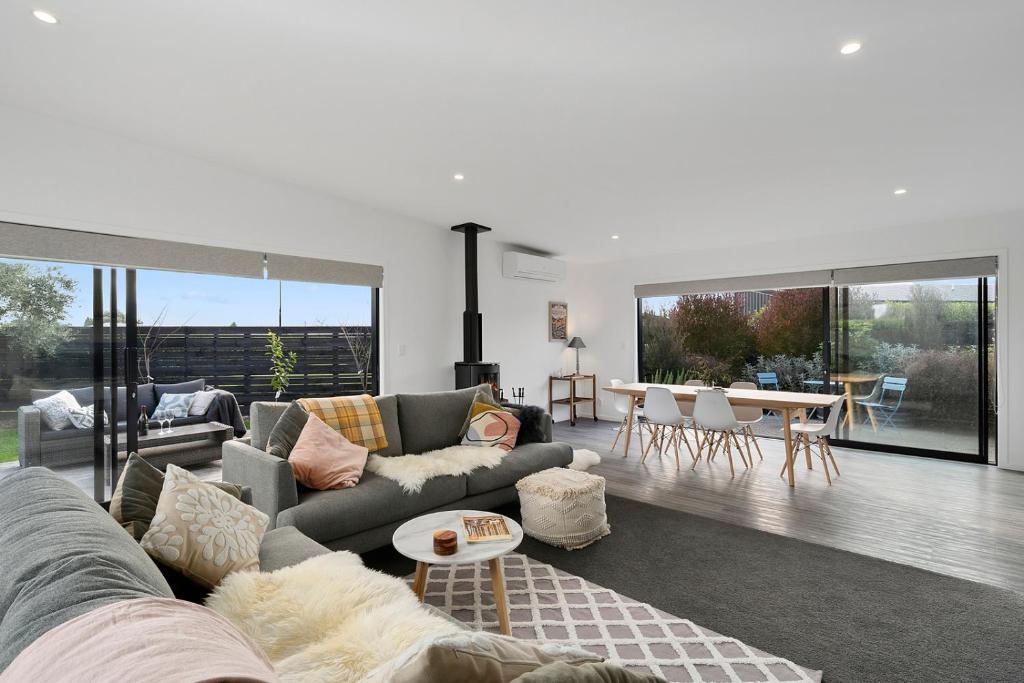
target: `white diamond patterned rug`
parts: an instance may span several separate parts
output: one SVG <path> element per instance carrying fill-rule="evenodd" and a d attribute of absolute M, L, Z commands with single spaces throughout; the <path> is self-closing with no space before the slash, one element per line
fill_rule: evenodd
<path fill-rule="evenodd" d="M 687 683 L 820 681 L 823 674 L 774 656 L 680 618 L 517 553 L 502 557 L 513 635 L 524 639 L 563 642 L 585 648 L 629 669 L 651 672 L 673 682 Z M 499 631 L 487 565 L 483 564 L 430 566 L 424 601 L 448 613 L 474 630 Z"/>

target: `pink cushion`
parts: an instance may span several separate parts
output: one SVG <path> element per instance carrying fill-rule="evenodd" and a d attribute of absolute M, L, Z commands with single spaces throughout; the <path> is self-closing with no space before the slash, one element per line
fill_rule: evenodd
<path fill-rule="evenodd" d="M 368 455 L 368 448 L 352 443 L 339 432 L 329 426 L 314 414 L 310 414 L 288 459 L 292 467 L 296 480 L 310 488 L 321 490 L 348 488 L 356 485 L 361 477 Z"/>
<path fill-rule="evenodd" d="M 278 683 L 279 679 L 268 659 L 259 647 L 226 619 L 206 607 L 168 598 L 142 598 L 122 601 L 93 610 L 53 628 L 24 649 L 0 676 L 0 683 L 105 681 L 130 680 L 134 683 L 164 683 L 170 680 L 186 683 L 223 681 L 253 683 Z"/>

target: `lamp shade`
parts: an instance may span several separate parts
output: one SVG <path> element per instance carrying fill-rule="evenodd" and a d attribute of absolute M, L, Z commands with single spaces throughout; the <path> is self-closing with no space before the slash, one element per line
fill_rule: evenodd
<path fill-rule="evenodd" d="M 577 336 L 572 338 L 568 343 L 568 347 L 578 349 L 582 348 L 586 348 L 586 345 L 581 338 Z"/>

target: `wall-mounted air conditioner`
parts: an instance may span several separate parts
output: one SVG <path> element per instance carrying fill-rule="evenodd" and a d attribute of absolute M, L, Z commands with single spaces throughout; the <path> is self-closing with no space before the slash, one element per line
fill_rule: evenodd
<path fill-rule="evenodd" d="M 510 251 L 503 254 L 503 276 L 509 278 L 538 280 L 552 282 L 558 282 L 564 280 L 566 275 L 566 262 L 519 252 Z"/>

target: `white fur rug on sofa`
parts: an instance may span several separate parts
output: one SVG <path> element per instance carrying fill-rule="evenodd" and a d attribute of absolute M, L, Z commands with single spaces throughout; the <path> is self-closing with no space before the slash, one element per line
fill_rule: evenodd
<path fill-rule="evenodd" d="M 426 481 L 435 477 L 448 475 L 452 476 L 465 475 L 480 467 L 493 468 L 500 464 L 505 453 L 502 448 L 457 445 L 418 455 L 406 455 L 386 457 L 371 454 L 367 460 L 366 469 L 400 484 L 406 493 L 418 493 Z"/>
<path fill-rule="evenodd" d="M 361 680 L 372 670 L 426 637 L 460 632 L 460 628 L 451 622 L 424 609 L 402 580 L 365 568 L 357 554 L 341 551 L 312 558 L 296 565 L 268 573 L 238 572 L 229 575 L 206 601 L 207 606 L 228 619 L 257 643 L 264 650 L 284 683 L 303 683 L 314 681 L 345 683 Z"/>

